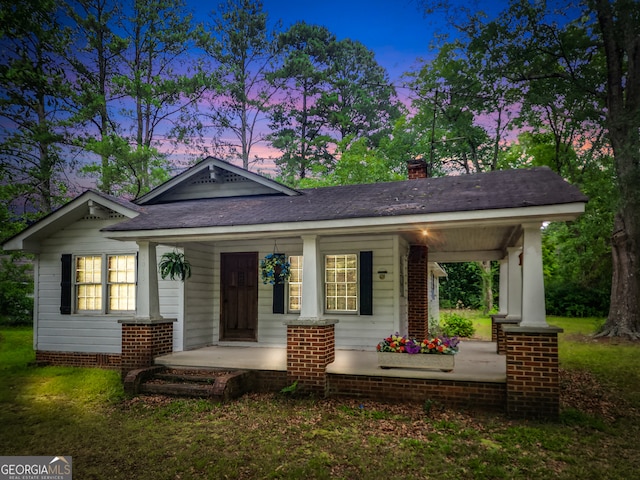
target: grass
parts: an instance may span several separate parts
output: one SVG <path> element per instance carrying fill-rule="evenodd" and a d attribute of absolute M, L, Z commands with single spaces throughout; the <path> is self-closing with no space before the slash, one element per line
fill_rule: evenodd
<path fill-rule="evenodd" d="M 184 400 L 159 397 L 124 399 L 118 373 L 95 369 L 27 366 L 33 359 L 30 328 L 0 328 L 0 454 L 5 455 L 72 455 L 76 479 L 198 479 L 219 478 L 312 479 L 335 478 L 363 479 L 385 477 L 456 479 L 463 478 L 486 479 L 633 479 L 640 470 L 640 397 L 640 345 L 597 342 L 584 336 L 594 330 L 595 320 L 555 318 L 548 320 L 566 330 L 560 337 L 561 364 L 567 371 L 592 375 L 603 387 L 599 394 L 608 395 L 616 402 L 612 407 L 620 417 L 599 416 L 573 408 L 565 408 L 558 423 L 515 421 L 500 415 L 477 415 L 451 410 L 427 399 L 423 404 L 387 404 L 359 399 L 319 399 L 259 394 L 247 395 L 232 403 L 220 405 L 201 400 Z M 484 330 L 489 319 L 474 318 Z"/>

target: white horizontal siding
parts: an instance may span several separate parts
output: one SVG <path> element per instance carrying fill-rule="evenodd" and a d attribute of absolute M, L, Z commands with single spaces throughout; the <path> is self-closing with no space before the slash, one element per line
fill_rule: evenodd
<path fill-rule="evenodd" d="M 341 314 L 325 313 L 325 317 L 338 319 L 335 329 L 337 348 L 373 349 L 382 338 L 397 330 L 399 319 L 399 310 L 397 298 L 398 267 L 397 240 L 394 235 L 379 236 L 328 237 L 320 239 L 320 250 L 323 255 L 332 254 L 350 253 L 357 254 L 361 251 L 373 251 L 373 315 Z M 386 270 L 385 279 L 379 279 L 378 270 Z"/>
<path fill-rule="evenodd" d="M 252 181 L 237 181 L 239 182 L 221 183 L 207 183 L 183 185 L 179 186 L 162 196 L 162 202 L 167 201 L 171 202 L 175 201 L 199 199 L 204 198 L 212 198 L 238 196 L 246 196 L 264 194 L 273 194 L 274 190 L 270 188 Z"/>
<path fill-rule="evenodd" d="M 336 326 L 336 345 L 340 348 L 374 348 L 381 338 L 399 329 L 400 322 L 399 293 L 399 271 L 400 255 L 398 237 L 391 235 L 383 236 L 356 236 L 324 237 L 319 239 L 319 247 L 322 254 L 358 253 L 362 251 L 373 251 L 373 316 L 353 314 L 324 314 L 328 318 L 335 318 L 340 321 Z M 273 286 L 258 282 L 258 346 L 286 346 L 286 328 L 284 321 L 298 319 L 298 313 L 284 314 L 272 314 Z M 274 251 L 274 240 L 260 241 L 221 242 L 215 245 L 213 258 L 214 262 L 213 274 L 217 281 L 220 277 L 220 253 L 257 252 L 259 259 Z M 302 255 L 302 240 L 299 238 L 277 239 L 277 251 L 288 255 Z M 213 291 L 214 327 L 214 343 L 219 340 L 220 301 L 220 288 L 217 284 Z M 380 279 L 377 270 L 387 270 L 386 279 Z M 187 315 L 187 325 L 192 320 Z"/>
<path fill-rule="evenodd" d="M 135 254 L 138 250 L 135 242 L 123 242 L 107 239 L 100 229 L 117 222 L 122 219 L 82 219 L 52 235 L 42 242 L 41 251 L 38 258 L 36 309 L 38 317 L 35 324 L 34 339 L 35 347 L 40 350 L 71 352 L 104 353 L 121 353 L 121 325 L 117 322 L 125 316 L 116 314 L 110 315 L 60 315 L 61 254 L 87 255 L 108 253 Z"/>
<path fill-rule="evenodd" d="M 207 345 L 211 345 L 214 341 L 214 334 L 217 329 L 217 322 L 214 316 L 214 286 L 217 282 L 214 273 L 213 249 L 211 245 L 191 243 L 185 247 L 185 256 L 192 266 L 192 275 L 185 283 L 185 315 L 184 340 L 184 349 L 191 349 Z"/>
<path fill-rule="evenodd" d="M 164 280 L 158 275 L 158 288 L 160 313 L 162 317 L 169 319 L 177 319 L 173 326 L 173 351 L 183 351 L 184 303 L 184 285 L 181 281 L 166 279 Z M 156 257 L 158 262 L 163 254 L 174 250 L 174 248 L 162 245 L 158 245 L 156 249 Z"/>

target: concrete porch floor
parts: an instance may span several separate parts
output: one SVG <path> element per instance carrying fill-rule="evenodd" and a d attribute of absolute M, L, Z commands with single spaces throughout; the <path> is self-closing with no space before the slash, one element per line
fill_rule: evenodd
<path fill-rule="evenodd" d="M 336 349 L 334 362 L 327 366 L 328 374 L 343 374 L 369 376 L 468 381 L 502 383 L 506 383 L 506 356 L 496 354 L 496 346 L 495 342 L 479 341 L 460 341 L 460 350 L 455 359 L 455 369 L 451 372 L 442 372 L 438 370 L 404 369 L 400 368 L 383 369 L 378 367 L 376 351 L 346 350 Z M 247 346 L 210 346 L 194 350 L 173 353 L 155 358 L 155 364 L 170 367 L 211 368 L 286 371 L 286 348 Z"/>

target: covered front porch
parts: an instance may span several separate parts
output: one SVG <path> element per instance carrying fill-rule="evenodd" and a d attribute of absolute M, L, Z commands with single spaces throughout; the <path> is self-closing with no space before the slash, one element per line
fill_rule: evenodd
<path fill-rule="evenodd" d="M 325 395 L 370 398 L 391 401 L 437 402 L 449 406 L 475 410 L 504 412 L 508 405 L 507 357 L 496 353 L 496 343 L 479 341 L 464 341 L 458 354 L 454 370 L 450 372 L 435 370 L 400 368 L 383 369 L 378 366 L 376 351 L 335 349 L 334 358 L 321 373 Z M 288 371 L 286 348 L 268 347 L 247 347 L 211 346 L 195 350 L 173 353 L 156 357 L 155 364 L 166 368 L 242 370 L 250 373 L 252 391 L 278 392 L 300 378 Z"/>
<path fill-rule="evenodd" d="M 326 366 L 327 374 L 389 377 L 395 378 L 436 379 L 455 381 L 468 381 L 506 383 L 506 357 L 496 353 L 496 343 L 485 341 L 461 341 L 459 353 L 455 356 L 455 368 L 451 373 L 433 370 L 397 368 L 385 369 L 378 367 L 376 353 L 373 349 L 368 351 L 335 349 L 335 361 Z M 287 372 L 287 348 L 265 347 L 210 346 L 193 350 L 173 353 L 156 357 L 153 363 L 172 368 L 204 368 L 278 371 Z"/>

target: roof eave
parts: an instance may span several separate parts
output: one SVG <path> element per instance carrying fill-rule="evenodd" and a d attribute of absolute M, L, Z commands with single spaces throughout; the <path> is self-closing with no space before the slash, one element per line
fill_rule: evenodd
<path fill-rule="evenodd" d="M 402 215 L 338 219 L 330 220 L 234 225 L 207 227 L 120 231 L 105 231 L 107 237 L 120 240 L 157 239 L 168 241 L 230 240 L 240 237 L 245 238 L 282 237 L 299 236 L 313 232 L 320 235 L 401 232 L 413 232 L 425 229 L 473 226 L 500 225 L 573 220 L 583 213 L 585 206 L 584 201 L 565 204 L 485 210 Z"/>

